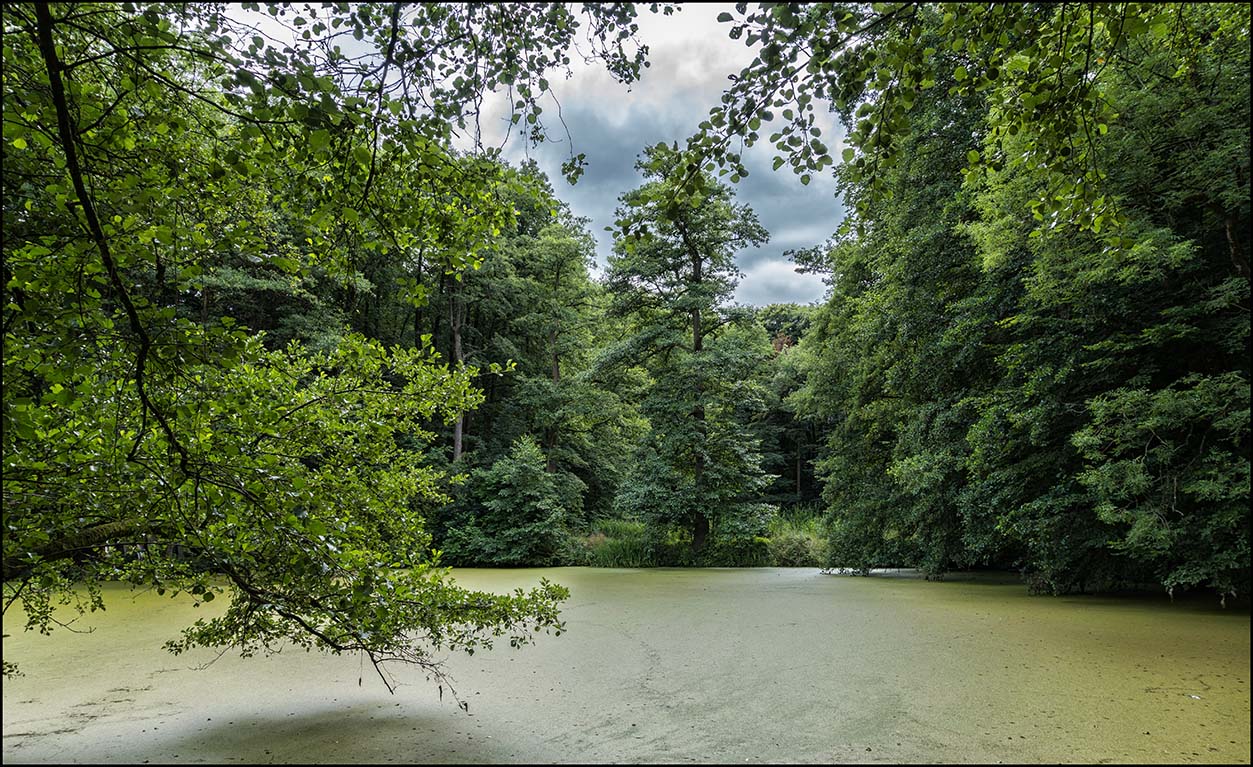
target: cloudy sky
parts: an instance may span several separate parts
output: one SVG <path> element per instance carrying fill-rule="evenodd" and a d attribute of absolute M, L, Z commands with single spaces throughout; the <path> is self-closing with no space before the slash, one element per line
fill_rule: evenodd
<path fill-rule="evenodd" d="M 619 83 L 599 63 L 585 64 L 574 54 L 570 78 L 548 74 L 573 146 L 564 137 L 556 103 L 541 100 L 549 133 L 562 140 L 530 148 L 515 132 L 507 142 L 508 102 L 506 94 L 490 94 L 484 99 L 479 126 L 485 146 L 504 146 L 504 157 L 513 162 L 533 157 L 551 179 L 557 193 L 577 215 L 589 218 L 591 231 L 598 241 L 597 266 L 603 268 L 612 249 L 612 235 L 604 229 L 613 223 L 618 197 L 643 183 L 633 165 L 644 148 L 661 141 L 683 143 L 719 100 L 729 74 L 737 73 L 755 57 L 755 50 L 727 37 L 731 24 L 716 22 L 718 13 L 732 9 L 732 3 L 691 3 L 669 17 L 641 10 L 639 40 L 648 46 L 651 65 L 630 88 Z M 778 302 L 808 303 L 822 299 L 825 287 L 819 275 L 798 275 L 784 251 L 821 244 L 834 232 L 844 214 L 829 174 L 816 174 L 807 187 L 786 166 L 777 172 L 770 170 L 776 150 L 764 140 L 741 154 L 751 174 L 734 186 L 738 201 L 749 204 L 771 235 L 768 245 L 743 251 L 736 257 L 743 274 L 734 300 L 757 306 Z M 231 14 L 260 25 L 275 39 L 294 40 L 294 33 L 261 14 L 249 13 L 231 5 Z M 835 158 L 841 154 L 841 133 L 833 117 L 820 108 L 814 118 Z M 587 170 L 575 186 L 568 185 L 560 171 L 563 160 L 582 151 L 587 157 Z M 765 137 L 774 131 L 764 122 L 759 134 Z M 473 145 L 472 136 L 456 142 L 466 148 Z"/>
<path fill-rule="evenodd" d="M 700 3 L 688 5 L 671 17 L 642 12 L 639 39 L 649 46 L 650 68 L 629 88 L 618 83 L 599 64 L 585 65 L 574 56 L 572 78 L 549 77 L 573 142 L 573 153 L 585 152 L 589 167 L 575 186 L 568 185 L 559 169 L 571 152 L 551 101 L 540 102 L 559 142 L 529 148 L 515 135 L 505 146 L 505 158 L 516 161 L 531 156 L 550 177 L 559 196 L 570 204 L 574 214 L 591 218 L 591 231 L 598 241 L 598 264 L 603 267 L 612 247 L 612 235 L 603 228 L 612 225 L 618 197 L 644 181 L 633 165 L 644 147 L 662 141 L 683 143 L 718 101 L 728 77 L 753 60 L 754 50 L 726 36 L 731 25 L 715 21 L 719 12 L 730 9 L 731 4 Z M 758 305 L 780 302 L 807 303 L 821 299 L 825 288 L 819 276 L 797 274 L 783 251 L 820 244 L 835 231 L 843 214 L 831 176 L 817 176 L 805 187 L 787 166 L 774 173 L 770 170 L 775 150 L 764 140 L 742 154 L 751 174 L 734 186 L 738 201 L 750 204 L 772 236 L 768 245 L 739 253 L 738 262 L 744 275 L 736 294 L 737 302 Z M 485 144 L 499 144 L 507 125 L 504 98 L 486 101 L 481 124 Z M 835 157 L 842 149 L 833 117 L 822 113 L 816 118 Z M 760 132 L 765 137 L 772 131 L 766 123 Z"/>

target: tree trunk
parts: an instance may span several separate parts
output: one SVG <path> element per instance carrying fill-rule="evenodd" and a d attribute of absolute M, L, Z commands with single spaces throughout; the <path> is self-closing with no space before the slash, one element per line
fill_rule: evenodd
<path fill-rule="evenodd" d="M 693 308 L 691 312 L 692 322 L 693 344 L 692 348 L 694 353 L 700 353 L 703 348 L 703 342 L 701 332 L 701 326 L 700 307 L 698 306 Z M 695 252 L 691 254 L 692 262 L 692 285 L 699 285 L 702 281 L 702 262 L 699 254 Z"/>
<path fill-rule="evenodd" d="M 797 438 L 796 475 L 796 482 L 797 502 L 799 503 L 803 501 L 802 488 L 802 463 L 803 433 L 798 433 Z"/>
<path fill-rule="evenodd" d="M 1246 279 L 1250 278 L 1250 267 L 1248 261 L 1243 256 L 1235 234 L 1237 223 L 1233 216 L 1226 216 L 1225 221 L 1225 232 L 1231 261 L 1238 274 Z"/>
<path fill-rule="evenodd" d="M 415 304 L 414 311 L 413 325 L 414 339 L 414 348 L 422 348 L 421 335 L 422 336 L 421 330 L 423 318 L 422 306 Z M 422 286 L 423 272 L 424 251 L 420 249 L 419 253 L 415 275 L 416 282 L 418 286 Z"/>
<path fill-rule="evenodd" d="M 555 451 L 559 438 L 558 424 L 554 423 L 549 426 L 545 441 L 545 448 L 547 455 L 546 471 L 552 473 L 556 471 L 555 460 Z M 560 359 L 557 345 L 558 335 L 558 330 L 555 326 L 549 336 L 552 363 L 551 376 L 555 391 L 560 381 Z"/>
<path fill-rule="evenodd" d="M 695 515 L 695 521 L 693 533 L 693 550 L 699 552 L 704 546 L 707 540 L 710 529 L 710 523 L 708 517 L 702 512 L 698 510 Z"/>
<path fill-rule="evenodd" d="M 439 325 L 440 321 L 440 314 L 434 306 L 431 315 L 431 326 L 432 346 L 438 351 L 437 346 L 441 337 Z M 442 298 L 447 299 L 450 303 L 450 312 L 451 310 L 451 297 L 448 296 L 447 289 L 447 274 L 441 269 L 437 294 Z"/>
<path fill-rule="evenodd" d="M 34 569 L 35 564 L 66 559 L 77 553 L 107 546 L 113 541 L 122 546 L 121 541 L 142 534 L 146 538 L 150 529 L 148 521 L 140 518 L 128 518 L 89 526 L 72 535 L 33 549 L 35 557 L 22 559 L 16 556 L 3 560 L 0 569 L 4 581 L 24 577 Z"/>
<path fill-rule="evenodd" d="M 449 313 L 452 349 L 452 360 L 454 367 L 459 368 L 463 365 L 463 357 L 461 331 L 465 318 L 465 302 L 462 294 L 463 284 L 458 281 L 450 297 L 449 306 Z M 461 459 L 463 445 L 464 413 L 459 413 L 454 424 L 453 445 L 453 454 L 452 459 L 454 463 Z"/>
<path fill-rule="evenodd" d="M 706 426 L 705 422 L 706 416 L 703 404 L 703 387 L 698 382 L 696 392 L 697 400 L 691 414 L 694 420 L 699 441 L 695 451 L 694 470 L 694 496 L 698 505 L 703 495 L 704 444 Z M 709 520 L 702 507 L 698 506 L 693 509 L 694 520 L 692 551 L 699 552 L 705 545 L 710 527 Z M 693 354 L 701 354 L 703 349 L 700 308 L 695 306 L 691 313 Z M 702 280 L 702 261 L 699 253 L 693 250 L 691 254 L 692 272 L 692 285 L 699 285 Z"/>
<path fill-rule="evenodd" d="M 550 345 L 552 350 L 551 357 L 551 375 L 553 383 L 556 384 L 560 382 L 560 359 L 557 347 L 558 335 L 558 331 L 555 327 L 550 333 Z"/>
<path fill-rule="evenodd" d="M 559 262 L 553 274 L 552 297 L 552 304 L 555 316 L 553 326 L 549 334 L 549 340 L 551 356 L 551 378 L 555 395 L 560 381 L 560 357 L 558 343 L 560 336 L 560 316 L 559 299 L 563 273 Z M 545 438 L 545 449 L 547 456 L 546 472 L 552 473 L 556 471 L 555 460 L 555 452 L 559 439 L 559 425 L 555 422 L 550 425 Z"/>

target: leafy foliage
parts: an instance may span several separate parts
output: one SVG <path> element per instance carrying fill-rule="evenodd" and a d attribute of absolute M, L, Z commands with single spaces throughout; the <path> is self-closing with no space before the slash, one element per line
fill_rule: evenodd
<path fill-rule="evenodd" d="M 729 541 L 743 539 L 742 528 L 759 514 L 754 503 L 766 484 L 757 442 L 746 426 L 760 412 L 761 386 L 754 380 L 769 347 L 744 326 L 750 317 L 725 305 L 739 278 L 733 254 L 744 246 L 765 241 L 767 234 L 748 207 L 734 205 L 729 188 L 707 179 L 689 196 L 676 196 L 674 182 L 682 170 L 677 150 L 658 144 L 647 149 L 637 165 L 651 181 L 623 196 L 618 217 L 628 229 L 630 221 L 643 222 L 636 235 L 616 240 L 607 280 L 613 298 L 612 313 L 632 319 L 631 334 L 602 356 L 602 366 L 634 365 L 645 369 L 651 381 L 644 390 L 641 410 L 651 426 L 636 453 L 634 469 L 617 496 L 616 507 L 621 514 L 646 520 L 661 535 L 673 528 L 691 536 L 693 550 L 700 553 L 711 530 Z"/>
<path fill-rule="evenodd" d="M 808 380 L 791 399 L 804 412 L 834 421 L 819 467 L 831 513 L 831 564 L 858 570 L 908 563 L 937 576 L 952 568 L 986 563 L 1023 567 L 1035 588 L 1053 592 L 1153 581 L 1170 588 L 1206 586 L 1225 594 L 1248 591 L 1248 394 L 1248 87 L 1231 79 L 1248 59 L 1248 14 L 1230 7 L 1157 8 L 1052 6 L 918 8 L 909 24 L 886 24 L 854 57 L 905 45 L 934 49 L 926 67 L 936 96 L 910 109 L 908 125 L 889 122 L 890 144 L 854 132 L 866 153 L 839 171 L 846 194 L 857 206 L 857 219 L 825 248 L 832 295 L 801 346 L 809 348 Z M 1053 60 L 1036 43 L 1013 42 L 1022 18 L 1033 19 L 1041 39 L 1081 55 Z M 1005 35 L 966 35 L 961 25 L 1001 17 Z M 862 94 L 871 108 L 892 108 L 888 91 Z M 1153 151 L 1177 143 L 1186 153 Z"/>
<path fill-rule="evenodd" d="M 547 459 L 533 438 L 525 435 L 517 441 L 508 455 L 498 460 L 488 468 L 475 470 L 471 475 L 470 486 L 476 497 L 470 520 L 451 529 L 445 539 L 445 550 L 456 559 L 497 566 L 541 566 L 558 564 L 571 519 L 577 516 L 583 488 L 576 478 L 566 474 L 556 474 L 546 470 Z"/>
<path fill-rule="evenodd" d="M 4 550 L 5 608 L 22 603 L 32 625 L 46 631 L 58 622 L 49 605 L 73 598 L 72 583 L 86 584 L 86 608 L 100 607 L 98 582 L 115 578 L 208 599 L 229 589 L 232 604 L 223 617 L 191 626 L 172 649 L 207 645 L 269 650 L 285 640 L 334 652 L 363 651 L 376 664 L 408 660 L 439 676 L 432 650 L 483 646 L 506 633 L 516 646 L 540 629 L 560 629 L 556 608 L 566 591 L 549 583 L 527 594 L 498 596 L 461 591 L 438 568 L 422 518 L 445 500 L 447 473 L 430 456 L 434 421 L 455 420 L 480 401 L 473 366 L 447 365 L 422 337 L 368 341 L 343 325 L 357 322 L 377 340 L 383 324 L 360 298 L 380 291 L 380 263 L 423 264 L 453 276 L 475 265 L 516 214 L 501 195 L 513 182 L 490 153 L 458 154 L 449 147 L 453 133 L 466 130 L 484 90 L 499 84 L 518 90 L 517 114 L 535 140 L 543 137 L 536 98 L 546 90 L 548 69 L 563 66 L 580 30 L 616 77 L 637 77 L 645 52 L 633 42 L 634 5 L 587 6 L 584 27 L 565 6 L 338 4 L 297 10 L 289 4 L 35 4 L 4 5 Z M 414 309 L 426 300 L 420 281 L 393 281 Z M 351 57 L 336 43 L 346 36 L 362 43 Z M 277 24 L 294 42 L 268 37 Z"/>
<path fill-rule="evenodd" d="M 698 166 L 730 175 L 732 182 L 749 175 L 739 153 L 731 149 L 738 137 L 749 147 L 761 140 L 761 124 L 781 116 L 781 128 L 767 138 L 779 152 L 773 168 L 787 164 L 807 184 L 813 174 L 838 163 L 813 120 L 817 105 L 831 103 L 847 127 L 842 173 L 872 194 L 856 203 L 859 214 L 869 214 L 871 202 L 898 190 L 887 175 L 902 157 L 902 141 L 917 129 L 912 118 L 932 100 L 949 94 L 987 98 L 986 145 L 968 149 L 964 157 L 971 168 L 1022 168 L 1043 181 L 1030 203 L 1036 218 L 1096 232 L 1122 221 L 1124 216 L 1103 186 L 1110 170 L 1103 165 L 1098 144 L 1120 113 L 1108 98 L 1111 82 L 1149 50 L 1175 57 L 1181 75 L 1194 65 L 1201 50 L 1247 33 L 1248 10 L 1219 4 L 1120 3 L 988 4 L 973 3 L 757 4 L 736 3 L 735 11 L 719 15 L 732 39 L 742 39 L 759 54 L 739 72 L 686 147 L 691 155 L 689 179 Z"/>

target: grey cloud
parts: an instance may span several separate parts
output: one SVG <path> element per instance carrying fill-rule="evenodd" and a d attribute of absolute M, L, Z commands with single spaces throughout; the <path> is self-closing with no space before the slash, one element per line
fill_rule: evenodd
<path fill-rule="evenodd" d="M 800 274 L 794 271 L 793 265 L 785 260 L 769 260 L 744 269 L 745 275 L 741 280 L 735 295 L 736 302 L 760 307 L 773 303 L 794 303 L 805 304 L 821 300 L 826 292 L 826 286 L 821 276 L 813 274 Z"/>
<path fill-rule="evenodd" d="M 629 91 L 602 70 L 581 67 L 570 80 L 553 82 L 561 103 L 561 116 L 574 144 L 566 143 L 555 105 L 545 107 L 551 135 L 560 141 L 527 149 L 520 140 L 508 143 L 505 155 L 514 162 L 530 155 L 552 179 L 559 197 L 568 202 L 576 215 L 587 216 L 598 245 L 598 263 L 603 267 L 612 248 L 612 235 L 603 228 L 612 225 L 618 196 L 643 182 L 634 164 L 645 146 L 660 142 L 684 141 L 719 100 L 727 75 L 738 70 L 753 55 L 747 49 L 724 39 L 725 31 L 713 19 L 718 9 L 697 5 L 662 23 L 658 18 L 642 26 L 641 38 L 651 46 L 651 68 Z M 737 260 L 745 275 L 737 294 L 738 301 L 755 304 L 789 301 L 804 303 L 822 297 L 822 281 L 809 275 L 797 275 L 783 251 L 820 244 L 835 230 L 844 215 L 829 174 L 818 175 L 805 187 L 786 165 L 777 172 L 770 170 L 776 150 L 764 141 L 742 153 L 751 174 L 734 186 L 738 201 L 750 205 L 772 236 L 768 245 L 743 251 Z M 560 166 L 572 151 L 586 153 L 587 170 L 576 186 L 561 181 Z M 839 152 L 839 139 L 829 122 L 821 125 L 826 143 Z M 772 131 L 768 123 L 760 130 L 764 138 Z"/>
<path fill-rule="evenodd" d="M 612 246 L 612 237 L 603 227 L 611 225 L 618 196 L 640 184 L 643 179 L 633 165 L 644 147 L 659 141 L 683 140 L 699 120 L 685 119 L 678 104 L 672 110 L 636 109 L 628 122 L 617 124 L 593 108 L 565 107 L 565 121 L 574 140 L 574 150 L 586 152 L 589 164 L 586 174 L 574 187 L 557 183 L 558 194 L 569 203 L 576 214 L 590 217 L 599 246 L 599 260 L 603 264 Z M 771 234 L 770 244 L 742 252 L 740 266 L 746 269 L 764 260 L 781 260 L 783 251 L 819 244 L 835 230 L 844 212 L 835 196 L 834 182 L 828 177 L 817 177 L 806 187 L 786 167 L 777 172 L 771 171 L 772 149 L 759 144 L 744 154 L 751 175 L 733 186 L 738 201 L 750 205 Z M 531 154 L 556 181 L 559 177 L 561 163 L 571 151 L 565 143 L 544 145 L 531 150 Z"/>

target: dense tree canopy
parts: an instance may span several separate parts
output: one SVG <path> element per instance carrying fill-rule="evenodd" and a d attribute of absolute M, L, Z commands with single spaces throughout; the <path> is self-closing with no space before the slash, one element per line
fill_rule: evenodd
<path fill-rule="evenodd" d="M 799 533 L 788 520 L 822 507 L 832 569 L 1015 567 L 1035 589 L 1054 593 L 1132 584 L 1249 592 L 1249 6 L 1214 4 L 739 4 L 720 19 L 757 54 L 687 141 L 641 148 L 642 186 L 623 192 L 607 273 L 594 276 L 594 240 L 533 162 L 513 167 L 475 141 L 483 94 L 504 90 L 523 142 L 548 137 L 539 100 L 578 49 L 629 83 L 647 63 L 631 4 L 275 4 L 10 3 L 3 6 L 4 600 L 44 632 L 64 621 L 55 606 L 100 607 L 102 581 L 117 579 L 206 602 L 229 594 L 226 613 L 192 626 L 169 647 L 236 646 L 249 653 L 289 642 L 372 659 L 409 661 L 439 676 L 438 649 L 525 642 L 538 630 L 559 630 L 560 585 L 502 596 L 461 591 L 440 565 L 535 566 L 609 561 L 607 538 L 631 564 L 798 564 L 813 552 L 769 546 Z M 835 173 L 850 214 L 828 242 L 792 253 L 798 268 L 826 273 L 830 291 L 821 306 L 736 307 L 737 253 L 768 235 L 727 184 L 749 175 L 739 151 L 774 119 L 775 170 Z M 813 122 L 827 104 L 847 129 L 837 158 Z M 573 181 L 585 160 L 575 153 L 563 169 Z"/>
<path fill-rule="evenodd" d="M 516 645 L 537 629 L 556 626 L 557 585 L 506 597 L 462 592 L 443 579 L 421 520 L 426 510 L 445 499 L 444 470 L 426 460 L 435 420 L 456 419 L 483 396 L 471 387 L 476 370 L 436 354 L 423 335 L 390 347 L 323 323 L 360 314 L 357 296 L 377 290 L 369 266 L 382 257 L 459 276 L 515 216 L 501 191 L 511 183 L 490 155 L 459 155 L 450 148 L 451 131 L 465 126 L 485 88 L 517 88 L 519 121 L 537 127 L 535 96 L 582 29 L 599 57 L 623 80 L 636 76 L 644 58 L 632 39 L 630 5 L 587 6 L 583 25 L 565 6 L 341 4 L 322 7 L 39 3 L 4 6 L 4 447 L 4 609 L 20 601 L 32 626 L 50 628 L 54 601 L 83 598 L 72 584 L 85 583 L 89 602 L 99 604 L 98 581 L 115 577 L 209 600 L 228 583 L 233 602 L 226 616 L 192 626 L 174 646 L 237 645 L 248 651 L 287 639 L 333 651 L 362 650 L 376 663 L 407 659 L 438 673 L 430 649 L 478 646 L 506 632 Z M 268 350 L 239 319 L 297 341 Z M 248 9 L 288 28 L 295 43 L 270 38 Z M 409 281 L 411 302 L 424 302 L 421 283 Z M 340 48 L 349 39 L 363 42 L 357 57 Z"/>
<path fill-rule="evenodd" d="M 854 133 L 880 165 L 872 177 L 856 162 L 840 170 L 845 192 L 860 212 L 826 252 L 833 295 L 816 322 L 804 409 L 836 421 L 820 464 L 832 513 L 832 564 L 863 569 L 886 564 L 919 564 L 932 573 L 975 564 L 1011 564 L 1026 569 L 1037 588 L 1053 591 L 1155 581 L 1169 588 L 1207 586 L 1229 595 L 1249 589 L 1249 530 L 1248 11 L 1234 7 L 1142 8 L 1128 5 L 1004 10 L 1001 15 L 1024 13 L 1065 51 L 1085 36 L 1084 57 L 1036 63 L 1040 49 L 1031 45 L 1005 59 L 1005 37 L 952 38 L 957 20 L 981 14 L 965 7 L 917 10 L 911 24 L 884 28 L 882 45 L 932 48 L 926 76 L 936 87 L 892 136 L 890 149 Z M 1072 123 L 1082 129 L 1094 109 L 1103 116 L 1082 142 L 1058 132 L 1059 93 L 1046 96 L 1030 121 L 1009 109 L 1007 99 L 1043 99 L 1046 88 L 1028 75 L 1065 84 Z M 1007 60 L 1004 83 L 984 70 L 979 88 L 965 87 L 975 71 Z M 1086 165 L 1059 188 L 1058 169 L 1071 167 L 1073 151 Z"/>

